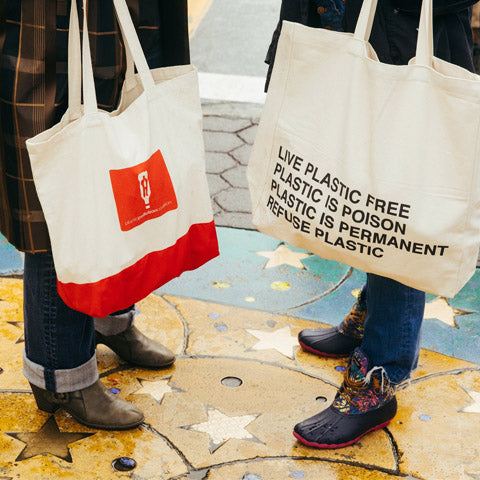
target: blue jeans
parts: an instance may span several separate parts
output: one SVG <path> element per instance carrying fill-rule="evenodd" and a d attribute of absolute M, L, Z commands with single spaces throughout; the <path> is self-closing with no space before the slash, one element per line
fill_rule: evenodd
<path fill-rule="evenodd" d="M 42 253 L 30 254 L 26 253 L 24 268 L 24 322 L 25 336 L 24 373 L 28 381 L 41 388 L 61 393 L 79 390 L 93 384 L 99 378 L 95 353 L 95 328 L 99 325 L 98 330 L 105 334 L 119 333 L 129 327 L 133 320 L 134 306 L 104 319 L 94 319 L 90 316 L 72 309 L 66 305 L 57 293 L 57 278 L 51 253 Z M 114 321 L 116 330 L 107 331 Z"/>
<path fill-rule="evenodd" d="M 367 310 L 364 327 L 364 336 L 361 348 L 369 360 L 371 367 L 382 366 L 393 384 L 398 384 L 409 378 L 411 371 L 416 368 L 420 349 L 420 334 L 425 304 L 425 293 L 402 284 L 390 279 L 373 274 L 367 274 L 367 281 L 362 291 L 361 298 L 365 304 Z"/>

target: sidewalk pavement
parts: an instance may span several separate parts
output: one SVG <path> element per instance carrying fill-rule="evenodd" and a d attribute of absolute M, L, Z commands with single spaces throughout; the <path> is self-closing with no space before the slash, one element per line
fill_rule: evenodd
<path fill-rule="evenodd" d="M 320 411 L 332 401 L 345 369 L 346 360 L 317 358 L 300 350 L 295 337 L 302 328 L 337 324 L 349 310 L 363 282 L 364 274 L 339 263 L 326 261 L 252 230 L 245 170 L 258 119 L 258 108 L 228 104 L 209 104 L 205 106 L 205 136 L 207 151 L 207 168 L 222 255 L 200 269 L 180 276 L 138 304 L 137 327 L 167 345 L 178 354 L 176 364 L 168 370 L 148 370 L 125 364 L 105 346 L 97 349 L 99 371 L 107 388 L 143 409 L 147 420 L 143 426 L 128 432 L 105 432 L 81 426 L 60 410 L 54 416 L 38 411 L 26 381 L 22 375 L 21 356 L 23 345 L 21 256 L 5 243 L 0 248 L 0 402 L 0 479 L 61 479 L 256 480 L 390 480 L 403 478 L 421 480 L 480 480 L 480 271 L 453 301 L 428 295 L 420 361 L 410 384 L 398 392 L 399 412 L 388 428 L 368 435 L 354 446 L 332 451 L 310 449 L 297 443 L 291 432 L 294 424 Z"/>

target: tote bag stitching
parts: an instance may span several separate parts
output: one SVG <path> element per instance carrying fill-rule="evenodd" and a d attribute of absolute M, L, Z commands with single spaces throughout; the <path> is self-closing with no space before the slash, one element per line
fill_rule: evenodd
<path fill-rule="evenodd" d="M 258 200 L 256 205 L 253 211 L 257 211 L 261 202 L 263 201 L 264 194 L 268 187 L 267 179 L 269 178 L 269 172 L 271 168 L 273 161 L 273 150 L 274 146 L 272 141 L 268 157 L 269 159 L 268 166 L 265 170 L 267 176 L 265 179 L 263 188 L 260 195 L 258 196 Z M 292 52 L 294 47 L 295 41 L 295 30 L 288 25 L 288 30 L 291 35 L 291 39 L 289 47 L 288 56 L 288 68 L 286 73 L 284 76 L 283 87 L 286 85 L 290 77 Z M 282 88 L 283 92 L 282 99 L 276 113 L 275 125 L 272 130 L 271 136 L 272 140 L 276 136 L 280 114 L 282 110 L 286 95 L 286 88 Z"/>

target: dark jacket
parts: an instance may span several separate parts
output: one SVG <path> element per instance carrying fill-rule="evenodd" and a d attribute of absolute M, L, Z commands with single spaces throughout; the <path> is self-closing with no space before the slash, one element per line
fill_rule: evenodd
<path fill-rule="evenodd" d="M 414 54 L 414 49 L 416 38 L 415 33 L 421 6 L 421 0 L 378 0 L 377 15 L 383 17 L 383 22 L 376 22 L 373 28 L 371 41 L 381 61 L 388 63 L 403 64 L 408 56 L 407 62 Z M 462 66 L 471 70 L 473 65 L 468 59 L 468 49 L 472 39 L 467 37 L 471 31 L 467 22 L 469 14 L 468 8 L 479 0 L 433 0 L 433 12 L 436 17 L 435 39 L 437 56 Z M 283 20 L 300 23 L 309 27 L 324 28 L 332 28 L 323 20 L 325 8 L 319 9 L 318 4 L 335 0 L 282 0 L 279 22 L 273 36 L 265 61 L 269 65 L 265 90 L 268 88 Z M 345 17 L 343 23 L 343 30 L 353 32 L 360 8 L 363 0 L 346 0 Z M 386 22 L 391 28 L 388 32 L 384 31 Z M 448 15 L 459 18 L 440 18 Z M 413 34 L 405 35 L 413 27 Z M 455 35 L 462 38 L 452 39 Z"/>
<path fill-rule="evenodd" d="M 29 159 L 25 146 L 25 140 L 52 126 L 59 121 L 67 107 L 67 55 L 70 0 L 0 0 L 0 226 L 0 230 L 14 246 L 23 251 L 32 252 L 49 251 L 50 245 L 47 228 L 32 179 Z M 127 0 L 141 42 L 151 68 L 189 63 L 187 0 Z M 108 110 L 114 109 L 118 102 L 125 71 L 124 49 L 113 10 L 113 0 L 89 1 L 88 11 L 90 38 L 99 107 Z"/>

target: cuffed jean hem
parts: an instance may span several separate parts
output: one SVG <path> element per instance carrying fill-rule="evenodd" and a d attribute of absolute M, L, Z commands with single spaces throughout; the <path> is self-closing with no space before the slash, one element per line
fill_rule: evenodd
<path fill-rule="evenodd" d="M 128 329 L 133 323 L 134 318 L 135 314 L 135 310 L 134 308 L 129 311 L 121 314 L 115 315 L 110 315 L 106 317 L 102 318 L 94 318 L 94 327 L 96 331 L 105 336 L 116 335 Z"/>
<path fill-rule="evenodd" d="M 64 369 L 50 370 L 28 359 L 24 349 L 23 356 L 23 373 L 27 380 L 32 384 L 40 388 L 60 393 L 72 392 L 86 388 L 96 382 L 99 378 L 97 366 L 96 354 L 87 362 L 77 367 L 70 369 Z"/>

